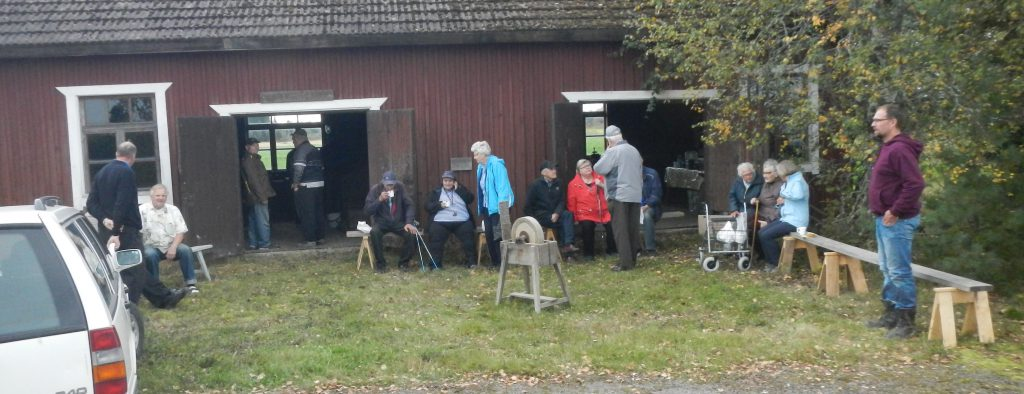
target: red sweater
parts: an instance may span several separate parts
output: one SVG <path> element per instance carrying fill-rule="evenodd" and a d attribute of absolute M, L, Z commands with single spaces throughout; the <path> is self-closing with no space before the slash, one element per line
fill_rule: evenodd
<path fill-rule="evenodd" d="M 587 186 L 578 173 L 569 184 L 567 194 L 567 210 L 573 214 L 575 222 L 590 221 L 598 223 L 608 223 L 610 218 L 604 189 L 596 185 L 597 180 L 605 180 L 602 176 L 595 173 L 593 177 L 594 184 Z"/>

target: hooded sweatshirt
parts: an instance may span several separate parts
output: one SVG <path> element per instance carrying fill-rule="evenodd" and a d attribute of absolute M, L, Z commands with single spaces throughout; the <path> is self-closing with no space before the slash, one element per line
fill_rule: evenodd
<path fill-rule="evenodd" d="M 921 209 L 920 197 L 925 185 L 918 163 L 919 156 L 923 150 L 923 144 L 904 134 L 899 134 L 882 145 L 876 162 L 872 169 L 868 192 L 868 199 L 869 211 L 878 216 L 882 216 L 888 210 L 901 219 L 911 218 L 918 215 Z"/>

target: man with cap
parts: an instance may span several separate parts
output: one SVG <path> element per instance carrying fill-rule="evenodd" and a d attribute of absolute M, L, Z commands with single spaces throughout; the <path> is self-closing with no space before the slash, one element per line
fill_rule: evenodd
<path fill-rule="evenodd" d="M 477 259 L 475 246 L 473 241 L 474 229 L 473 218 L 468 208 L 474 201 L 474 197 L 466 188 L 459 185 L 452 171 L 448 170 L 442 174 L 442 187 L 433 190 L 427 200 L 425 206 L 430 218 L 429 230 L 430 238 L 429 250 L 431 255 L 435 260 L 436 268 L 442 268 L 444 246 L 450 235 L 455 235 L 461 245 L 465 255 L 467 268 L 472 268 L 475 264 Z"/>
<path fill-rule="evenodd" d="M 259 154 L 259 140 L 255 138 L 248 138 L 245 148 L 246 152 L 241 162 L 241 167 L 243 178 L 243 186 L 245 193 L 245 202 L 248 209 L 247 223 L 248 227 L 246 234 L 249 248 L 265 250 L 270 248 L 269 199 L 277 195 L 270 183 L 267 171 Z"/>
<path fill-rule="evenodd" d="M 306 130 L 299 128 L 292 135 L 292 140 L 295 147 L 292 165 L 292 189 L 295 194 L 295 203 L 304 239 L 299 246 L 313 247 L 322 244 L 325 235 L 326 221 L 324 214 L 323 192 L 324 188 L 324 178 L 323 163 L 320 150 L 312 145 L 308 140 Z"/>
<path fill-rule="evenodd" d="M 566 210 L 565 199 L 566 194 L 557 177 L 557 166 L 553 161 L 544 160 L 540 166 L 541 176 L 533 182 L 528 192 L 525 208 L 526 214 L 536 219 L 542 227 L 554 229 L 563 247 L 563 253 L 571 253 L 577 250 L 573 244 L 574 240 L 573 225 L 574 220 L 572 214 Z"/>
<path fill-rule="evenodd" d="M 402 253 L 398 263 L 399 269 L 406 270 L 416 242 L 414 236 L 417 231 L 416 227 L 412 224 L 415 217 L 415 208 L 411 199 L 406 194 L 404 187 L 397 179 L 393 171 L 388 171 L 383 174 L 381 182 L 373 186 L 368 193 L 364 205 L 364 213 L 371 217 L 373 225 L 370 234 L 370 241 L 376 261 L 376 270 L 384 273 L 387 265 L 383 247 L 383 236 L 387 233 L 393 233 L 402 237 L 404 241 Z"/>
<path fill-rule="evenodd" d="M 616 245 L 619 256 L 619 263 L 611 268 L 615 271 L 622 271 L 634 269 L 641 246 L 639 220 L 641 213 L 640 204 L 642 200 L 643 181 L 642 158 L 637 149 L 623 139 L 620 128 L 612 125 L 607 127 L 605 136 L 609 147 L 599 161 L 593 165 L 594 171 L 606 177 L 606 192 Z"/>

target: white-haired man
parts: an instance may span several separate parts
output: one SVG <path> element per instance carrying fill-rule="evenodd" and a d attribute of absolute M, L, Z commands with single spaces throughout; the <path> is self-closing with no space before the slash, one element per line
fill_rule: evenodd
<path fill-rule="evenodd" d="M 183 243 L 184 237 L 189 230 L 179 209 L 173 205 L 167 203 L 168 192 L 165 186 L 160 183 L 151 187 L 150 192 L 150 201 L 139 206 L 139 210 L 142 221 L 142 234 L 145 247 L 144 254 L 147 269 L 153 277 L 159 279 L 159 265 L 162 260 L 178 260 L 185 284 L 190 293 L 198 293 L 193 260 L 194 256 L 189 246 Z"/>
<path fill-rule="evenodd" d="M 604 155 L 593 166 L 594 171 L 606 177 L 606 193 L 619 260 L 618 264 L 612 267 L 615 272 L 633 269 L 642 245 L 639 224 L 643 185 L 643 160 L 637 149 L 624 140 L 619 127 L 613 125 L 606 127 L 606 139 L 609 146 Z"/>

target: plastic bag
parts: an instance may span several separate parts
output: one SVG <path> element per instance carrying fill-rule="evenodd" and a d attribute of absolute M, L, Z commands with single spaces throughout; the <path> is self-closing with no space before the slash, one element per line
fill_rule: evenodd
<path fill-rule="evenodd" d="M 728 222 L 717 232 L 716 237 L 720 242 L 727 243 L 733 242 L 733 233 L 734 231 L 733 226 L 733 222 Z"/>

